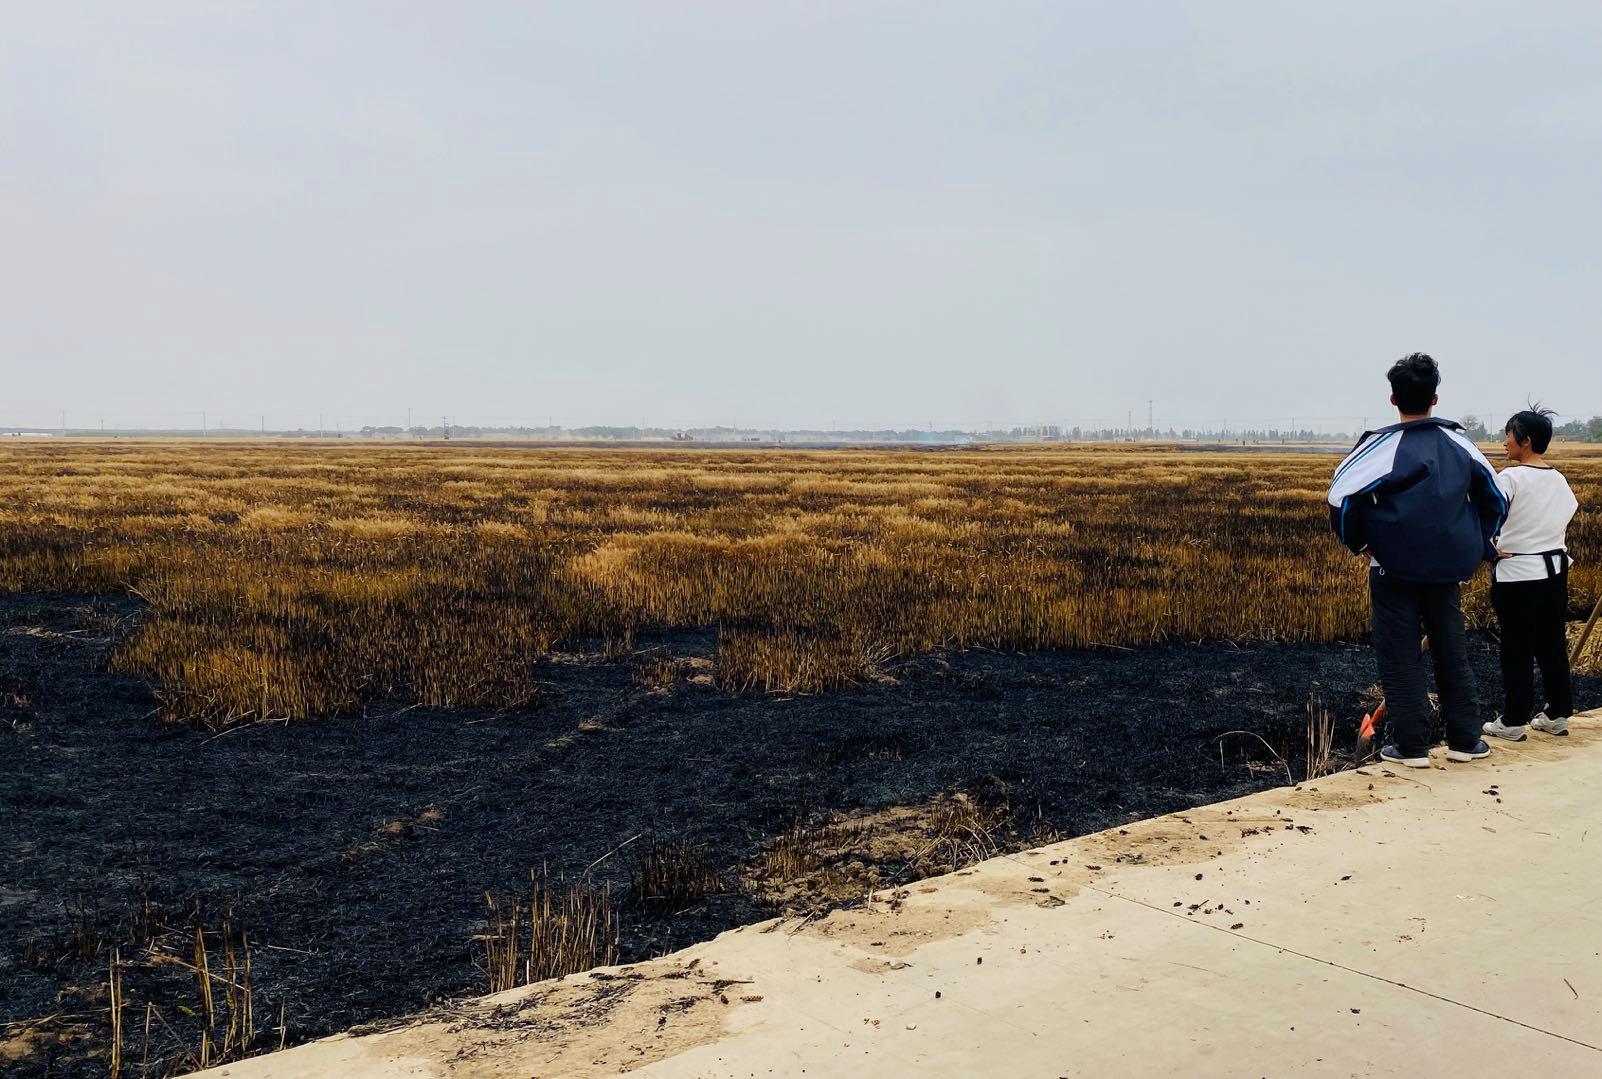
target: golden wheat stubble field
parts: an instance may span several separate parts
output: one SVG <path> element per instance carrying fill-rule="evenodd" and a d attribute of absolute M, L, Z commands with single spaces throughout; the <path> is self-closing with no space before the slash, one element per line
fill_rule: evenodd
<path fill-rule="evenodd" d="M 949 646 L 1025 650 L 1220 638 L 1319 642 L 1360 636 L 1367 626 L 1364 568 L 1329 536 L 1322 499 L 1334 454 L 1184 451 L 1158 446 L 793 451 L 125 441 L 16 444 L 0 448 L 0 590 L 134 593 L 149 609 L 112 664 L 153 682 L 165 720 L 212 726 L 326 715 L 397 694 L 441 707 L 512 708 L 535 701 L 532 662 L 550 650 L 588 641 L 621 652 L 641 628 L 717 625 L 716 680 L 734 691 L 808 692 L 872 678 L 887 659 Z M 1595 602 L 1602 534 L 1591 508 L 1602 494 L 1602 451 L 1562 445 L 1551 455 L 1574 484 L 1583 509 L 1571 532 L 1574 611 Z M 1468 592 L 1472 617 L 1486 617 L 1484 573 Z"/>

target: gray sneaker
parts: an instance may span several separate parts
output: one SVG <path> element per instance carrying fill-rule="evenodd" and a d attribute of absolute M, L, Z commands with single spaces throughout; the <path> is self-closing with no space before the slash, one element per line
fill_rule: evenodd
<path fill-rule="evenodd" d="M 1483 724 L 1482 729 L 1485 735 L 1515 742 L 1519 742 L 1527 739 L 1527 729 L 1525 725 L 1508 726 L 1504 724 L 1502 717 L 1498 716 L 1494 721 Z"/>
<path fill-rule="evenodd" d="M 1543 712 L 1537 714 L 1532 720 L 1530 725 L 1534 730 L 1554 736 L 1565 736 L 1569 734 L 1567 717 L 1559 718 L 1550 718 Z"/>

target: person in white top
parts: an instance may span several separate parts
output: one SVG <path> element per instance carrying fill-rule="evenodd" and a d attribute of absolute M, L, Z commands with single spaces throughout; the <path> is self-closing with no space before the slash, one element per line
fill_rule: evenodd
<path fill-rule="evenodd" d="M 1577 501 L 1563 475 L 1543 459 L 1552 435 L 1551 411 L 1537 407 L 1514 415 L 1506 423 L 1504 445 L 1510 464 L 1496 480 L 1510 507 L 1495 544 L 1498 556 L 1492 571 L 1491 599 L 1501 628 L 1500 656 L 1505 698 L 1503 715 L 1483 726 L 1485 734 L 1516 741 L 1525 739 L 1527 727 L 1553 735 L 1566 735 L 1573 706 L 1566 636 L 1568 608 L 1567 570 L 1571 562 L 1565 543 L 1566 528 L 1577 510 Z M 1547 704 L 1545 710 L 1532 716 L 1535 704 L 1532 665 L 1540 668 Z"/>

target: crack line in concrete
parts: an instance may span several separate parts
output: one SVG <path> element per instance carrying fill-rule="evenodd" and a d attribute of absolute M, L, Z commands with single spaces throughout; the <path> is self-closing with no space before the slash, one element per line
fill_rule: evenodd
<path fill-rule="evenodd" d="M 1345 965 L 1336 961 L 1312 955 L 1239 932 L 1188 917 L 1176 916 L 1172 911 L 1148 902 L 1090 885 L 1090 889 L 1109 898 L 1119 899 L 1151 910 L 1189 925 L 1198 926 L 1306 959 L 1444 1002 L 1502 1021 L 1601 1053 L 1602 1047 L 1561 1033 L 1543 1028 L 1460 1001 L 1382 976 Z"/>

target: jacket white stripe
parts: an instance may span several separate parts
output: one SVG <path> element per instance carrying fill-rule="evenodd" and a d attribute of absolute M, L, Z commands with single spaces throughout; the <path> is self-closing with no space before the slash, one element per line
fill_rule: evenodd
<path fill-rule="evenodd" d="M 1488 476 L 1492 487 L 1498 497 L 1503 503 L 1504 512 L 1506 508 L 1506 499 L 1497 482 L 1497 473 L 1473 441 L 1469 439 L 1460 432 L 1449 428 L 1443 428 L 1446 434 L 1456 443 L 1467 451 L 1472 459 Z"/>
<path fill-rule="evenodd" d="M 1328 504 L 1332 507 L 1340 507 L 1345 499 L 1358 493 L 1389 474 L 1393 470 L 1396 453 L 1401 441 L 1401 433 L 1397 431 L 1377 432 L 1365 440 L 1348 455 L 1337 470 L 1328 495 Z"/>

